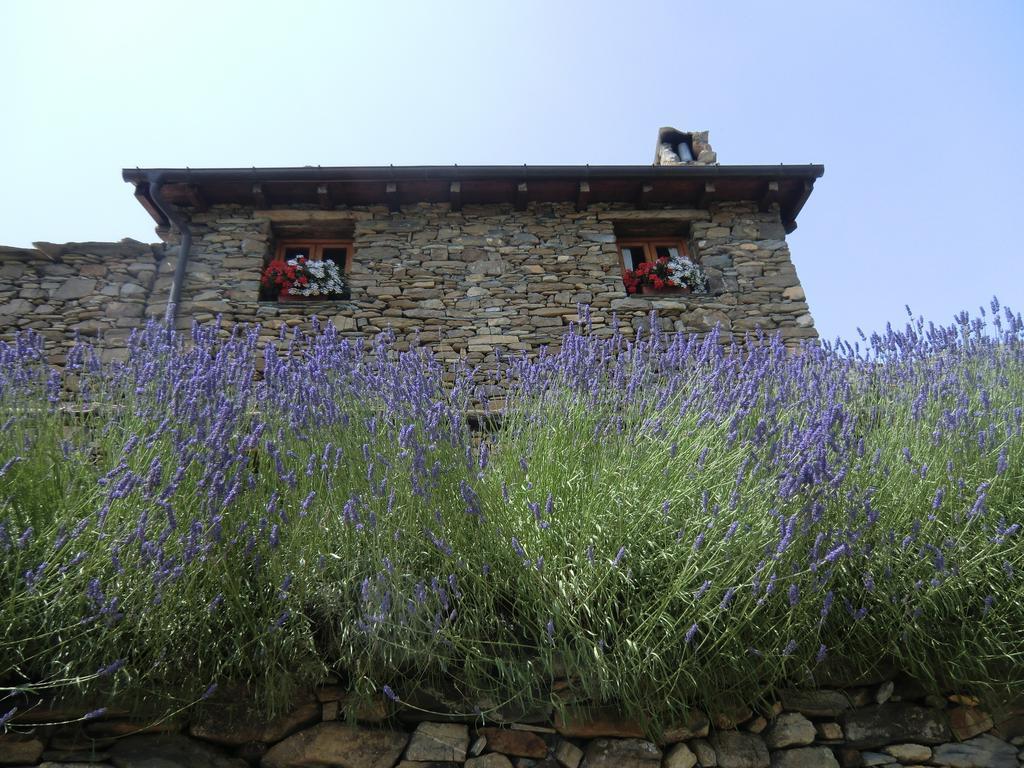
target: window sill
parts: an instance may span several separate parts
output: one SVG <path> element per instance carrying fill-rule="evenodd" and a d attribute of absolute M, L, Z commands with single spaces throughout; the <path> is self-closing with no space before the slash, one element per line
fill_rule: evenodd
<path fill-rule="evenodd" d="M 657 293 L 643 294 L 638 293 L 634 294 L 625 294 L 620 298 L 612 300 L 612 309 L 630 309 L 676 307 L 682 307 L 698 305 L 708 302 L 716 302 L 720 300 L 721 294 L 705 293 Z"/>
<path fill-rule="evenodd" d="M 322 299 L 316 298 L 307 300 L 295 301 L 259 300 L 257 305 L 261 307 L 292 308 L 331 306 L 354 306 L 355 302 L 350 298 Z"/>

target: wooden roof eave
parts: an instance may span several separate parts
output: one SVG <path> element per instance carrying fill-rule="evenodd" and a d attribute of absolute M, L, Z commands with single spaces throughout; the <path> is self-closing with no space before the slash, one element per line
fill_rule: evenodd
<path fill-rule="evenodd" d="M 281 169 L 125 169 L 122 177 L 136 185 L 136 196 L 160 226 L 167 226 L 166 218 L 150 198 L 149 178 L 161 178 L 163 199 L 178 206 L 202 210 L 212 205 L 231 203 L 262 209 L 278 206 L 310 205 L 318 207 L 387 205 L 391 210 L 422 202 L 448 202 L 458 211 L 463 205 L 506 203 L 521 209 L 529 202 L 573 202 L 581 210 L 596 202 L 625 202 L 640 208 L 663 206 L 705 207 L 712 201 L 754 200 L 763 207 L 778 203 L 787 232 L 795 228 L 797 215 L 813 189 L 814 180 L 825 172 L 821 165 L 802 166 L 500 166 L 305 168 Z"/>

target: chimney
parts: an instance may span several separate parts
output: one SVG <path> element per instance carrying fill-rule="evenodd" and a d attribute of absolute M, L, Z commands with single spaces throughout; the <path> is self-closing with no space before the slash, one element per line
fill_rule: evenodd
<path fill-rule="evenodd" d="M 709 131 L 686 132 L 670 127 L 663 127 L 658 130 L 658 135 L 654 165 L 691 165 L 695 166 L 718 165 L 717 156 L 709 143 Z"/>

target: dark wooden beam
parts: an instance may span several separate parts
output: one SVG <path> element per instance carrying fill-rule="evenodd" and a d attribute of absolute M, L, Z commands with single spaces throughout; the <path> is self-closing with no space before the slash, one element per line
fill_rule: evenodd
<path fill-rule="evenodd" d="M 811 194 L 814 185 L 813 181 L 803 181 L 800 187 L 800 191 L 793 203 L 788 206 L 786 210 L 781 212 L 781 216 L 786 233 L 788 234 L 792 232 L 798 227 L 795 219 L 796 215 L 802 208 Z"/>
<path fill-rule="evenodd" d="M 385 196 L 390 211 L 397 212 L 400 210 L 400 205 L 398 193 L 397 183 L 393 182 L 387 182 L 385 190 Z"/>
<path fill-rule="evenodd" d="M 652 184 L 642 184 L 638 194 L 636 204 L 638 208 L 646 208 L 650 203 L 654 188 Z"/>
<path fill-rule="evenodd" d="M 462 197 L 461 182 L 457 181 L 451 181 L 449 189 L 449 197 L 450 207 L 452 211 L 462 211 Z"/>
<path fill-rule="evenodd" d="M 161 228 L 167 228 L 169 223 L 164 215 L 150 198 L 148 194 L 149 190 L 149 183 L 141 183 L 136 185 L 134 195 L 139 202 L 149 214 L 157 223 L 157 231 L 159 232 Z"/>
<path fill-rule="evenodd" d="M 718 199 L 715 183 L 708 181 L 706 181 L 698 200 L 698 207 L 704 209 L 708 208 L 710 204 Z"/>
<path fill-rule="evenodd" d="M 517 186 L 514 204 L 515 210 L 521 211 L 526 210 L 528 201 L 528 186 L 526 182 L 520 182 Z"/>
<path fill-rule="evenodd" d="M 268 208 L 269 206 L 267 198 L 264 192 L 262 184 L 256 183 L 252 185 L 251 191 L 253 198 L 253 200 L 257 208 Z"/>
<path fill-rule="evenodd" d="M 328 188 L 327 184 L 319 184 L 316 190 L 320 208 L 324 210 L 330 210 L 334 207 L 329 188 Z"/>
<path fill-rule="evenodd" d="M 779 185 L 777 181 L 770 181 L 767 184 L 764 192 L 759 202 L 759 211 L 766 212 L 771 209 L 772 205 L 779 202 Z"/>
<path fill-rule="evenodd" d="M 589 182 L 585 181 L 580 181 L 578 185 L 576 203 L 576 211 L 585 211 L 589 204 L 591 191 Z"/>
<path fill-rule="evenodd" d="M 202 194 L 201 191 L 197 185 L 190 184 L 185 186 L 184 190 L 190 206 L 198 212 L 204 212 L 208 210 L 209 206 L 208 202 Z"/>

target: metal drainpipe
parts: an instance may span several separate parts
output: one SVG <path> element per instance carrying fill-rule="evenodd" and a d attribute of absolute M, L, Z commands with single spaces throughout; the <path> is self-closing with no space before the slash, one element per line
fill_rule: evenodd
<path fill-rule="evenodd" d="M 156 174 L 150 181 L 150 198 L 171 224 L 180 231 L 180 239 L 178 257 L 172 283 L 165 315 L 165 320 L 170 328 L 175 327 L 183 282 L 192 241 L 192 233 L 186 221 L 179 215 L 172 205 L 162 198 L 163 174 Z"/>

